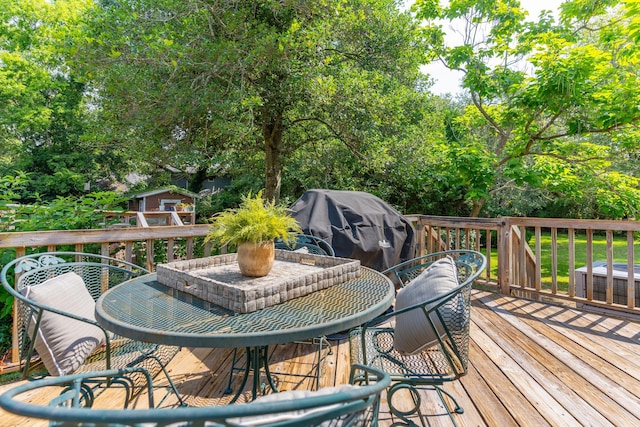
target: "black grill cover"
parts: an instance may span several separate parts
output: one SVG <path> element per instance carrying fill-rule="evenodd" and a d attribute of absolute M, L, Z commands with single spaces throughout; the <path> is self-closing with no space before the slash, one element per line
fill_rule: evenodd
<path fill-rule="evenodd" d="M 361 260 L 361 265 L 381 271 L 415 256 L 415 232 L 412 225 L 401 214 L 378 197 L 365 192 L 326 190 L 307 190 L 291 207 L 291 214 L 299 223 L 304 233 L 319 237 L 327 241 L 334 248 L 336 256 Z"/>

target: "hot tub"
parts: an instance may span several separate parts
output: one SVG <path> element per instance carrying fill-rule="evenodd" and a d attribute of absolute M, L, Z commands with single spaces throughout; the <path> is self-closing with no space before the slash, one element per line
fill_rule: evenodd
<path fill-rule="evenodd" d="M 624 263 L 612 263 L 613 270 L 612 274 L 613 278 L 613 302 L 617 304 L 627 305 L 628 266 Z M 592 265 L 593 289 L 593 301 L 599 301 L 606 302 L 607 272 L 607 265 L 606 261 L 595 261 Z M 587 266 L 575 269 L 576 296 L 586 298 L 587 294 Z M 636 307 L 640 307 L 640 265 L 634 264 L 635 294 L 635 303 Z"/>

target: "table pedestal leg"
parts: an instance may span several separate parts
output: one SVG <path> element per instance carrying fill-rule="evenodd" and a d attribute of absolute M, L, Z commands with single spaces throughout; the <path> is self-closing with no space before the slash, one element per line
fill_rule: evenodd
<path fill-rule="evenodd" d="M 269 385 L 274 392 L 278 392 L 277 387 L 274 382 L 269 369 L 268 360 L 268 346 L 263 346 L 259 347 L 245 347 L 245 355 L 246 361 L 242 381 L 234 397 L 230 402 L 231 404 L 235 403 L 241 394 L 247 382 L 251 369 L 253 371 L 252 400 L 255 400 L 259 389 L 263 389 L 260 383 L 260 369 L 264 366 L 265 375 Z"/>

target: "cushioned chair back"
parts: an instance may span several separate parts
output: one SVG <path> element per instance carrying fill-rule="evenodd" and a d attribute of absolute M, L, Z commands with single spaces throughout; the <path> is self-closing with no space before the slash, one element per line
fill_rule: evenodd
<path fill-rule="evenodd" d="M 399 288 L 393 311 L 379 317 L 374 321 L 352 330 L 350 334 L 350 349 L 351 363 L 364 363 L 382 370 L 390 374 L 392 385 L 387 391 L 387 403 L 391 412 L 398 420 L 397 425 L 415 425 L 414 420 L 408 418 L 416 414 L 422 419 L 420 398 L 406 398 L 418 396 L 419 389 L 435 390 L 454 425 L 456 425 L 452 412 L 462 413 L 463 409 L 451 394 L 441 387 L 445 382 L 454 381 L 466 374 L 468 365 L 471 294 L 473 281 L 486 269 L 486 258 L 479 252 L 467 250 L 452 250 L 431 254 L 404 262 L 385 271 L 388 276 L 394 280 Z"/>
<path fill-rule="evenodd" d="M 421 322 L 428 320 L 434 336 L 425 332 L 421 327 L 420 339 L 426 341 L 426 347 L 436 342 L 435 335 L 440 335 L 442 341 L 448 346 L 447 353 L 450 359 L 448 362 L 453 376 L 458 377 L 466 373 L 468 361 L 471 299 L 470 299 L 473 282 L 486 267 L 486 258 L 478 252 L 467 250 L 453 250 L 434 253 L 413 259 L 388 269 L 384 273 L 391 277 L 403 286 L 415 279 L 436 262 L 440 264 L 448 259 L 453 262 L 457 283 L 452 284 L 449 291 L 440 296 L 438 300 L 426 305 L 431 313 L 427 317 L 419 311 L 414 311 L 410 316 L 422 318 Z M 420 301 L 408 301 L 406 306 L 422 302 Z M 396 330 L 396 340 L 401 337 L 400 331 Z M 409 331 L 410 335 L 416 335 L 413 331 Z M 395 346 L 400 344 L 396 341 Z M 399 321 L 396 328 L 400 325 Z"/>
<path fill-rule="evenodd" d="M 91 296 L 95 301 L 105 290 L 133 277 L 149 273 L 146 269 L 130 263 L 112 258 L 94 254 L 70 252 L 49 252 L 28 255 L 16 259 L 5 265 L 0 275 L 2 284 L 6 290 L 14 296 L 15 300 L 18 340 L 19 349 L 24 352 L 27 347 L 30 334 L 28 326 L 31 319 L 32 310 L 38 310 L 39 305 L 25 296 L 25 288 L 30 287 L 36 287 L 48 280 L 66 273 L 73 272 L 82 278 Z"/>
<path fill-rule="evenodd" d="M 480 253 L 473 251 L 469 251 L 462 250 L 458 251 L 447 251 L 434 253 L 412 259 L 392 267 L 382 272 L 386 275 L 398 286 L 403 286 L 418 276 L 428 267 L 436 261 L 447 256 L 455 256 L 455 262 L 457 270 L 458 281 L 462 284 L 470 280 L 474 280 L 484 269 L 486 260 Z"/>
<path fill-rule="evenodd" d="M 119 261 L 112 258 L 88 254 L 55 254 L 28 255 L 15 261 L 16 273 L 20 274 L 15 288 L 19 292 L 27 286 L 36 286 L 49 279 L 68 272 L 74 272 L 82 278 L 95 301 L 106 289 L 137 276 L 148 273 L 146 269 L 122 261 L 120 265 L 113 263 Z"/>

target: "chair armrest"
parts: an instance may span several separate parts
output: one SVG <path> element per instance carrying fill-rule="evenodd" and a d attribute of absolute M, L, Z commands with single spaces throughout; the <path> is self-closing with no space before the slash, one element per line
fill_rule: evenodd
<path fill-rule="evenodd" d="M 134 381 L 130 378 L 132 374 L 138 374 L 145 378 L 145 386 L 148 396 L 149 409 L 154 406 L 152 377 L 146 369 L 139 367 L 126 368 L 92 372 L 87 372 L 56 377 L 47 377 L 22 384 L 8 390 L 0 396 L 0 407 L 9 412 L 28 417 L 36 418 L 49 419 L 50 411 L 55 411 L 55 407 L 64 406 L 70 408 L 90 408 L 95 401 L 97 390 L 116 384 L 123 395 L 122 402 L 123 409 L 127 407 L 134 389 Z M 46 387 L 57 387 L 61 389 L 61 393 L 52 399 L 48 406 L 25 402 L 19 396 Z M 110 401 L 114 395 L 109 395 Z"/>
<path fill-rule="evenodd" d="M 189 421 L 197 425 L 205 425 L 206 420 L 216 425 L 242 425 L 242 420 L 247 418 L 260 421 L 258 425 L 281 426 L 319 425 L 323 421 L 361 413 L 370 408 L 377 411 L 380 393 L 390 385 L 390 375 L 375 368 L 355 364 L 352 368 L 352 379 L 364 379 L 355 387 L 346 386 L 335 391 L 331 388 L 322 393 L 322 389 L 301 397 L 277 399 L 278 395 L 285 397 L 287 392 L 267 396 L 277 398 L 264 401 L 259 400 L 246 404 L 200 407 L 154 408 L 151 401 L 149 409 L 105 409 L 90 409 L 94 401 L 91 386 L 96 381 L 103 384 L 110 381 L 126 389 L 127 376 L 145 370 L 135 369 L 113 370 L 42 379 L 17 386 L 0 396 L 0 407 L 10 412 L 27 417 L 67 422 L 74 426 L 83 423 L 97 426 L 120 425 L 171 425 Z M 39 388 L 56 386 L 63 387 L 63 395 L 54 399 L 53 404 L 58 406 L 47 406 L 25 400 L 23 395 Z"/>

